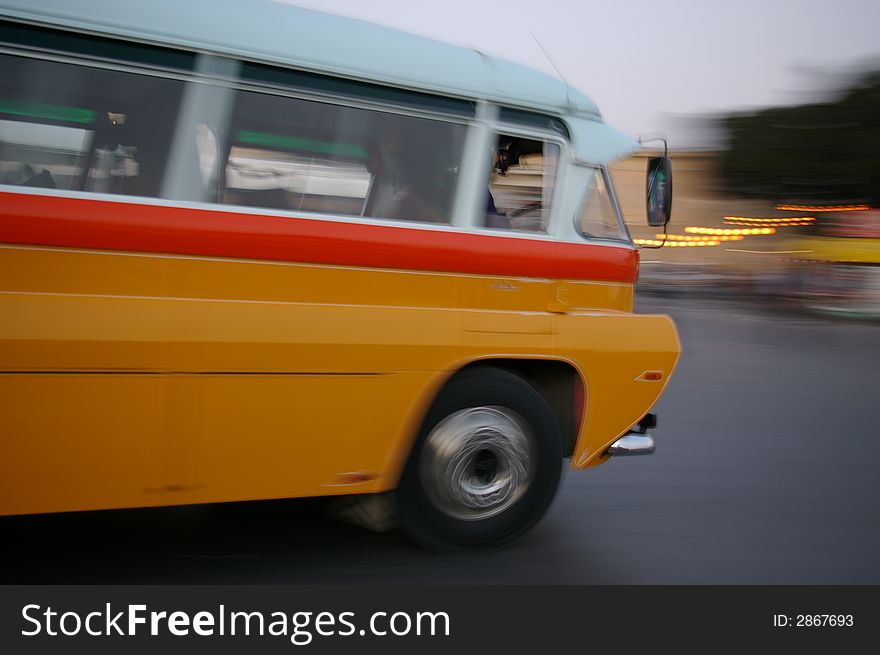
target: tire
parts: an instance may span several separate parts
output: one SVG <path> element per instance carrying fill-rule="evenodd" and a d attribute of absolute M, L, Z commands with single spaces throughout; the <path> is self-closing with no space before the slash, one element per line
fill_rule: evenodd
<path fill-rule="evenodd" d="M 434 550 L 457 551 L 504 546 L 525 533 L 541 518 L 551 503 L 559 483 L 562 464 L 562 444 L 555 416 L 543 397 L 523 379 L 509 372 L 491 367 L 461 373 L 441 391 L 427 415 L 396 491 L 399 519 L 404 530 L 419 543 Z"/>

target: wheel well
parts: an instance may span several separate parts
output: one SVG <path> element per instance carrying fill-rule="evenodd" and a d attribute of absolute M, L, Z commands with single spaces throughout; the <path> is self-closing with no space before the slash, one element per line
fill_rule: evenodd
<path fill-rule="evenodd" d="M 576 397 L 579 388 L 583 399 L 584 384 L 575 368 L 569 363 L 556 360 L 526 359 L 487 359 L 472 363 L 459 370 L 449 379 L 451 380 L 465 371 L 471 371 L 481 368 L 496 368 L 508 371 L 522 378 L 538 391 L 548 404 L 556 417 L 560 428 L 563 456 L 567 458 L 572 455 L 574 448 L 581 416 L 576 416 Z"/>

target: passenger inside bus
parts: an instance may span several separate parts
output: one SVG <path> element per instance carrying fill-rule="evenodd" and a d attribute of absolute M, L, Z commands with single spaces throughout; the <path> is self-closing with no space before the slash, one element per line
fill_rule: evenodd
<path fill-rule="evenodd" d="M 485 227 L 534 232 L 546 232 L 560 148 L 557 144 L 540 140 L 500 134 L 493 155 L 493 162 L 487 199 Z"/>
<path fill-rule="evenodd" d="M 448 223 L 454 173 L 444 165 L 444 153 L 446 149 L 440 140 L 442 130 L 435 129 L 424 120 L 394 117 L 379 117 L 375 122 L 376 129 L 369 150 L 368 169 L 373 177 L 371 192 L 365 211 L 366 215 L 385 218 L 442 223 Z"/>
<path fill-rule="evenodd" d="M 372 191 L 366 207 L 366 215 L 375 217 L 433 222 L 446 222 L 447 218 L 442 214 L 442 208 L 432 195 L 432 185 L 436 185 L 436 180 L 431 180 L 431 171 L 424 166 L 425 162 L 416 157 L 418 150 L 407 151 L 401 144 L 401 135 L 386 131 L 385 136 L 374 142 L 370 150 L 368 169 L 373 176 Z"/>
<path fill-rule="evenodd" d="M 497 208 L 495 201 L 490 188 L 487 188 L 487 201 L 485 221 L 485 226 L 492 228 L 507 229 L 511 228 L 509 219 L 505 213 Z M 493 148 L 491 155 L 490 184 L 492 176 L 494 176 L 495 172 L 498 168 L 500 159 L 499 154 L 499 148 Z"/>
<path fill-rule="evenodd" d="M 487 190 L 487 198 L 486 219 L 485 223 L 486 227 L 494 228 L 507 229 L 511 228 L 509 220 L 506 215 L 497 208 L 492 195 L 491 190 Z"/>

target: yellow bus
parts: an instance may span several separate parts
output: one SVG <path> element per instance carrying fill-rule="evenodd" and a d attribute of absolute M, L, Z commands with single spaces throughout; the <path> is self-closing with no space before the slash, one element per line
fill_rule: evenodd
<path fill-rule="evenodd" d="M 681 346 L 670 318 L 632 313 L 639 254 L 625 229 L 606 164 L 639 149 L 639 144 L 605 125 L 593 101 L 553 77 L 483 54 L 369 24 L 266 1 L 120 3 L 112 0 L 1 0 L 0 15 L 0 515 L 335 495 L 390 500 L 405 531 L 431 547 L 465 549 L 508 542 L 538 521 L 555 494 L 564 460 L 577 470 L 601 464 L 614 454 L 651 453 L 650 411 L 673 371 Z M 669 160 L 656 159 L 647 179 L 651 222 L 668 222 L 671 188 Z"/>

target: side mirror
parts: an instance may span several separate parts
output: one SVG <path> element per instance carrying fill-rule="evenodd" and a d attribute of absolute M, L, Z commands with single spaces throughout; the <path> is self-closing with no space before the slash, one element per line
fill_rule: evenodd
<path fill-rule="evenodd" d="M 647 209 L 647 222 L 652 227 L 662 227 L 668 224 L 671 216 L 672 198 L 672 171 L 671 160 L 667 157 L 656 157 L 649 160 L 647 170 L 647 187 L 646 191 Z"/>

